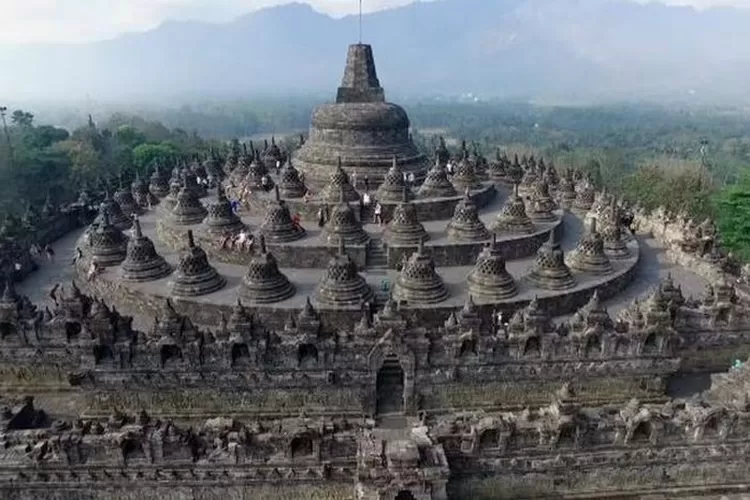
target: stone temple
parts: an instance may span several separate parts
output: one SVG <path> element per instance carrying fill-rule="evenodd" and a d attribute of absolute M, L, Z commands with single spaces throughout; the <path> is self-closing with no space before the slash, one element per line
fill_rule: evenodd
<path fill-rule="evenodd" d="M 309 138 L 295 155 L 296 164 L 310 186 L 324 186 L 337 162 L 341 157 L 343 169 L 350 175 L 356 173 L 362 180 L 366 174 L 373 182 L 380 184 L 390 168 L 395 156 L 402 171 L 412 172 L 421 180 L 429 167 L 426 157 L 417 150 L 409 135 L 410 123 L 406 112 L 399 106 L 385 101 L 385 93 L 378 78 L 372 48 L 368 45 L 359 44 L 350 46 L 344 75 L 334 103 L 320 106 L 313 113 Z"/>
<path fill-rule="evenodd" d="M 698 224 L 683 215 L 628 207 L 598 190 L 579 172 L 561 171 L 535 157 L 510 160 L 503 154 L 490 161 L 464 146 L 451 151 L 442 139 L 430 160 L 411 143 L 405 110 L 386 102 L 369 45 L 351 46 L 337 100 L 314 111 L 309 139 L 296 151 L 282 152 L 274 140 L 262 150 L 251 147 L 175 169 L 168 181 L 159 169 L 116 198 L 107 195 L 92 226 L 62 239 L 80 250 L 71 281 L 49 288 L 40 270 L 17 285 L 8 280 L 0 297 L 1 434 L 0 497 L 16 500 L 166 500 L 251 499 L 416 500 L 523 498 L 739 498 L 750 490 L 750 365 L 739 362 L 750 354 L 750 278 L 721 247 L 711 220 Z M 367 175 L 370 195 L 382 202 L 384 224 L 374 224 L 372 211 L 358 205 Z M 21 248 L 24 233 L 8 221 L 0 230 L 2 248 Z M 61 228 L 76 212 L 51 215 L 41 228 Z M 207 174 L 221 183 L 207 193 L 194 180 Z M 636 233 L 621 224 L 622 210 L 635 212 Z M 269 190 L 257 189 L 264 175 L 270 176 Z M 278 176 L 272 167 L 283 158 L 286 163 Z M 133 222 L 123 213 L 143 213 Z"/>

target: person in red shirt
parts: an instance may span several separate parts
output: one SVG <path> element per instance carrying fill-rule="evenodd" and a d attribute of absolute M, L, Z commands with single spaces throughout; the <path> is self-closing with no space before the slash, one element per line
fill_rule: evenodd
<path fill-rule="evenodd" d="M 299 213 L 295 213 L 293 217 L 292 218 L 292 223 L 294 224 L 295 228 L 300 229 L 301 227 L 300 222 L 301 224 L 301 216 Z"/>

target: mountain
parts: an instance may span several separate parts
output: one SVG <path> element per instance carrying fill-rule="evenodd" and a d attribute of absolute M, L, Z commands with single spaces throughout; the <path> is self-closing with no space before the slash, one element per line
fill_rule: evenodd
<path fill-rule="evenodd" d="M 750 11 L 732 8 L 714 8 L 701 11 L 690 8 L 616 0 L 436 0 L 366 15 L 364 21 L 364 41 L 373 45 L 380 78 L 388 93 L 403 95 L 472 94 L 489 97 L 566 102 L 633 99 L 697 99 L 708 101 L 745 99 L 745 83 L 750 75 Z M 55 99 L 93 98 L 115 100 L 232 98 L 268 93 L 284 95 L 326 91 L 333 96 L 343 70 L 346 48 L 357 36 L 357 17 L 334 19 L 297 3 L 256 11 L 228 23 L 168 22 L 148 32 L 123 35 L 112 40 L 78 45 L 38 45 L 0 47 L 0 63 L 5 70 L 0 82 L 0 95 L 13 99 L 45 97 Z"/>

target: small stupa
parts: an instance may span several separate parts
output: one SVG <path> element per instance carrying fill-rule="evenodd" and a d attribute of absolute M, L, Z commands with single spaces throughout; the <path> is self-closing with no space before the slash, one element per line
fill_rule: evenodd
<path fill-rule="evenodd" d="M 454 211 L 454 215 L 447 227 L 446 233 L 449 238 L 456 241 L 467 242 L 474 242 L 488 240 L 490 237 L 490 233 L 482 221 L 480 220 L 477 207 L 471 198 L 469 188 L 466 188 L 463 199 L 457 204 Z"/>
<path fill-rule="evenodd" d="M 254 303 L 265 304 L 279 302 L 293 296 L 296 290 L 285 275 L 279 271 L 276 260 L 266 247 L 265 237 L 261 234 L 259 241 L 259 252 L 252 259 L 240 286 L 240 295 L 246 300 Z"/>
<path fill-rule="evenodd" d="M 192 230 L 187 230 L 188 247 L 182 254 L 173 279 L 170 283 L 172 295 L 176 297 L 194 297 L 209 294 L 222 289 L 226 284 L 226 280 L 209 263 L 206 252 L 195 244 Z"/>
<path fill-rule="evenodd" d="M 435 265 L 431 256 L 425 252 L 424 244 L 420 242 L 417 251 L 407 260 L 393 288 L 393 298 L 398 301 L 405 301 L 412 304 L 435 304 L 444 301 L 448 296 L 447 290 L 442 279 L 435 270 Z"/>
<path fill-rule="evenodd" d="M 121 276 L 124 281 L 139 282 L 145 282 L 159 280 L 171 274 L 172 269 L 165 259 L 158 254 L 152 241 L 142 233 L 140 222 L 137 218 L 134 221 L 134 234 L 127 243 L 126 259 L 121 263 Z"/>
<path fill-rule="evenodd" d="M 471 295 L 483 302 L 491 303 L 500 301 L 514 296 L 518 293 L 516 284 L 512 276 L 508 273 L 501 246 L 497 242 L 496 236 L 493 236 L 493 241 L 479 254 L 475 267 L 467 278 L 468 287 Z"/>
<path fill-rule="evenodd" d="M 564 252 L 556 240 L 555 232 L 551 230 L 549 240 L 538 250 L 535 262 L 527 279 L 537 287 L 546 290 L 558 291 L 573 288 L 576 284 L 571 272 L 565 262 Z"/>

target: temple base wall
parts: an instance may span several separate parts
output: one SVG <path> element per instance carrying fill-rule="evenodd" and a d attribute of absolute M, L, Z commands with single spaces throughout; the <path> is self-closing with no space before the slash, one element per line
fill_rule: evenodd
<path fill-rule="evenodd" d="M 262 500 L 356 500 L 353 484 L 313 484 L 286 486 L 276 484 L 232 486 L 219 484 L 212 486 L 189 486 L 162 484 L 144 484 L 140 482 L 119 486 L 93 483 L 89 486 L 78 486 L 50 485 L 34 487 L 29 486 L 0 488 L 0 498 L 7 500 Z"/>

